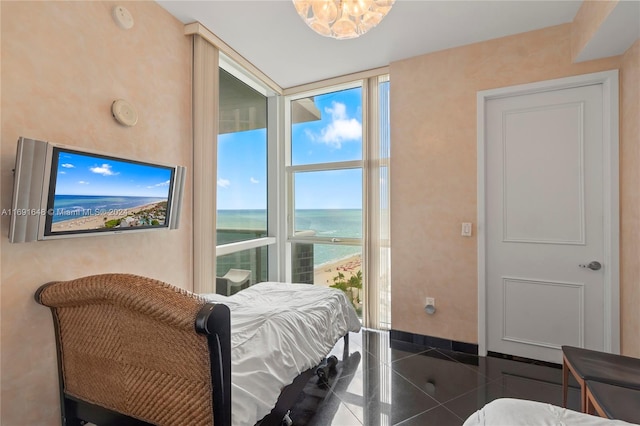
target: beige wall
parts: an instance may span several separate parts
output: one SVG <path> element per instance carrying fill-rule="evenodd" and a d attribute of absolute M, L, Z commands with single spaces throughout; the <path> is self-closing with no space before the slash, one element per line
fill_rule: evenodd
<path fill-rule="evenodd" d="M 620 74 L 621 88 L 621 130 L 620 159 L 621 169 L 620 173 L 621 213 L 621 260 L 622 264 L 621 275 L 621 291 L 622 353 L 640 358 L 640 194 L 640 39 L 623 55 Z"/>
<path fill-rule="evenodd" d="M 623 351 L 640 356 L 638 236 L 640 232 L 638 110 L 639 48 L 638 43 L 622 57 L 571 65 L 571 27 L 567 25 L 431 54 L 392 64 L 393 210 L 393 328 L 468 342 L 477 342 L 476 239 L 459 237 L 460 223 L 476 219 L 476 92 L 480 90 L 621 67 L 621 99 L 622 287 Z M 9 207 L 16 138 L 21 135 L 191 167 L 190 44 L 181 24 L 153 2 L 122 3 L 134 14 L 135 27 L 128 31 L 118 28 L 111 19 L 111 2 L 1 2 L 0 7 L 1 31 L 1 112 L 0 179 L 2 208 Z M 189 180 L 180 231 L 83 238 L 10 245 L 6 237 L 9 217 L 2 217 L 0 245 L 1 401 L 0 425 L 59 425 L 59 414 L 54 342 L 49 310 L 33 302 L 33 293 L 42 282 L 104 272 L 132 272 L 156 278 L 191 289 L 191 184 Z M 125 98 L 137 106 L 141 119 L 135 128 L 122 128 L 110 117 L 109 106 L 115 98 Z M 438 316 L 428 318 L 423 312 L 424 295 L 437 297 Z"/>
<path fill-rule="evenodd" d="M 2 208 L 10 208 L 16 139 L 21 135 L 149 160 L 191 166 L 191 41 L 183 33 L 183 25 L 154 2 L 124 2 L 135 18 L 135 26 L 130 30 L 120 29 L 111 18 L 112 2 L 17 2 L 1 1 L 1 39 L 2 51 L 1 146 L 0 151 Z M 16 244 L 7 243 L 9 217 L 1 217 L 1 375 L 2 425 L 59 425 L 58 389 L 53 331 L 50 311 L 33 300 L 34 291 L 45 282 L 104 272 L 129 272 L 157 278 L 187 289 L 191 289 L 191 182 L 189 178 L 180 230 L 94 237 Z M 133 128 L 120 127 L 110 115 L 110 104 L 117 98 L 127 99 L 135 105 L 139 114 L 139 123 Z"/>
<path fill-rule="evenodd" d="M 392 225 L 392 329 L 472 343 L 477 343 L 477 239 L 460 237 L 461 222 L 473 222 L 475 231 L 477 213 L 476 120 L 476 95 L 478 91 L 531 82 L 620 68 L 624 58 L 618 57 L 573 64 L 571 50 L 572 24 L 567 24 L 448 50 L 391 63 L 391 86 L 392 158 L 391 163 Z M 622 315 L 623 352 L 636 355 L 640 337 L 638 331 L 638 204 L 637 183 L 640 160 L 638 153 L 638 96 L 622 96 L 622 115 L 624 122 L 621 146 L 632 153 L 621 162 L 622 188 L 621 211 L 623 216 L 622 273 L 621 291 L 623 295 L 633 295 L 635 302 L 623 301 Z M 637 90 L 637 46 L 625 56 L 620 91 Z M 423 309 L 425 296 L 435 297 L 438 315 L 427 316 Z"/>

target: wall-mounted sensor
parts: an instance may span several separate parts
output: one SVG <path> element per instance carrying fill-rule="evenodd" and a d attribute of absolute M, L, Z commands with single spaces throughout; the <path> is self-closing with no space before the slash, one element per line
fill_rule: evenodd
<path fill-rule="evenodd" d="M 112 10 L 112 16 L 114 20 L 119 27 L 123 29 L 131 29 L 134 24 L 134 20 L 132 15 L 124 6 L 116 5 Z"/>
<path fill-rule="evenodd" d="M 130 127 L 134 126 L 137 123 L 138 117 L 137 111 L 133 105 L 127 101 L 122 99 L 116 99 L 112 104 L 111 109 L 112 115 L 117 122 L 125 126 Z"/>

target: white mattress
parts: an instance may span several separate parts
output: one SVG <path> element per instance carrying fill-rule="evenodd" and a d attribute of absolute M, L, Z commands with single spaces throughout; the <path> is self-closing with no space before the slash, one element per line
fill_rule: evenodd
<path fill-rule="evenodd" d="M 250 287 L 230 297 L 213 294 L 202 295 L 210 301 L 227 305 L 231 311 L 231 327 L 232 425 L 237 426 L 252 426 L 272 410 L 282 389 L 289 384 L 302 372 L 317 365 L 331 350 L 337 341 L 350 331 L 357 332 L 361 326 L 354 309 L 342 290 L 311 285 L 264 282 Z"/>
<path fill-rule="evenodd" d="M 606 419 L 567 409 L 550 404 L 533 401 L 508 398 L 502 398 L 490 402 L 467 418 L 463 426 L 576 426 L 631 426 L 632 424 L 623 421 Z"/>

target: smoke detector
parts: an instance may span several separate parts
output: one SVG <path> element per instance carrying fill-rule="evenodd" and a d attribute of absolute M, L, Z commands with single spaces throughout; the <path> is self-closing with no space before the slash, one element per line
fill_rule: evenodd
<path fill-rule="evenodd" d="M 134 24 L 134 20 L 132 15 L 124 6 L 116 5 L 112 10 L 112 15 L 114 20 L 119 27 L 123 29 L 131 29 Z"/>
<path fill-rule="evenodd" d="M 137 111 L 133 105 L 127 101 L 122 99 L 117 99 L 112 103 L 111 110 L 113 116 L 116 121 L 121 124 L 128 127 L 132 127 L 137 123 L 138 117 Z"/>

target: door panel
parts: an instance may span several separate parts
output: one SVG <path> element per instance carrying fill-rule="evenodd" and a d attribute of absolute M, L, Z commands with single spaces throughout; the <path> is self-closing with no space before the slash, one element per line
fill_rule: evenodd
<path fill-rule="evenodd" d="M 584 339 L 584 330 L 583 326 L 584 316 L 584 285 L 560 282 L 527 280 L 505 277 L 503 281 L 504 312 L 503 331 L 503 340 L 556 349 L 562 345 L 582 346 Z M 556 312 L 558 315 L 548 315 L 549 311 Z M 547 333 L 549 329 L 554 329 L 554 333 Z"/>
<path fill-rule="evenodd" d="M 486 236 L 487 348 L 491 351 L 554 362 L 561 362 L 560 345 L 582 346 L 599 350 L 604 349 L 604 270 L 595 271 L 578 266 L 594 260 L 602 262 L 604 258 L 603 195 L 603 136 L 602 84 L 493 99 L 486 103 Z"/>
<path fill-rule="evenodd" d="M 582 154 L 584 140 L 581 136 L 583 112 L 583 104 L 576 103 L 567 105 L 554 105 L 518 110 L 505 111 L 503 117 L 504 132 L 503 136 L 504 170 L 502 182 L 504 193 L 504 240 L 515 242 L 584 244 L 584 181 L 583 177 L 584 163 Z M 544 174 L 537 178 L 539 172 Z"/>

